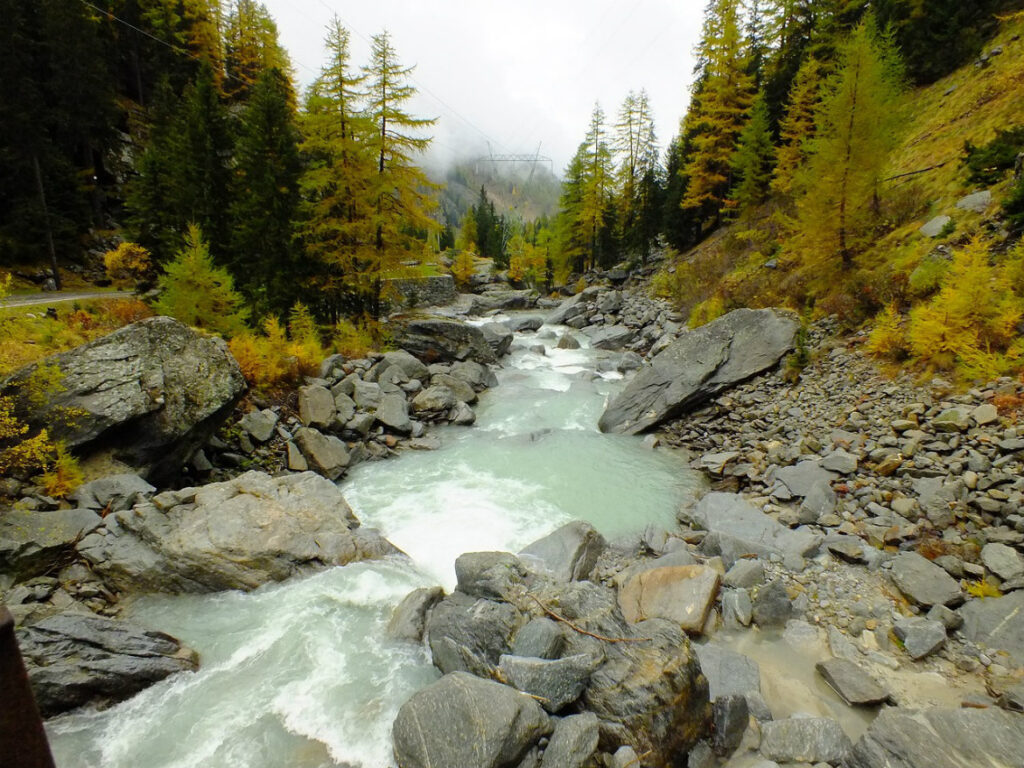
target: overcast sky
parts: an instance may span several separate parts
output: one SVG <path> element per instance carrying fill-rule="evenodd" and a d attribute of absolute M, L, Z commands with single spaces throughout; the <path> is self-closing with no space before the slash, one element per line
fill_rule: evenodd
<path fill-rule="evenodd" d="M 485 154 L 489 139 L 496 153 L 533 153 L 541 143 L 541 154 L 553 158 L 555 172 L 560 175 L 584 136 L 595 100 L 600 102 L 611 122 L 629 89 L 647 88 L 654 109 L 659 140 L 663 146 L 676 132 L 687 103 L 693 67 L 692 52 L 700 32 L 704 0 L 523 0 L 502 3 L 486 0 L 263 0 L 278 24 L 281 41 L 291 54 L 296 74 L 303 88 L 315 77 L 325 57 L 323 42 L 325 26 L 334 12 L 352 32 L 354 61 L 360 65 L 368 59 L 369 37 L 387 28 L 402 64 L 417 66 L 412 76 L 420 93 L 410 110 L 419 116 L 441 118 L 433 133 L 437 159 Z"/>

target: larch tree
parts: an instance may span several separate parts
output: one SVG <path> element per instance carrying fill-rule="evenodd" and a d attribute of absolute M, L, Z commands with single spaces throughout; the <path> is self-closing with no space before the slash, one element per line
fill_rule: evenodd
<path fill-rule="evenodd" d="M 588 148 L 586 143 L 581 143 L 566 169 L 562 184 L 558 215 L 555 224 L 557 247 L 560 262 L 564 265 L 566 272 L 573 271 L 581 272 L 585 269 L 587 234 L 583 231 L 581 214 L 584 194 Z"/>
<path fill-rule="evenodd" d="M 661 194 L 661 169 L 653 116 L 647 92 L 642 90 L 638 93 L 630 92 L 622 105 L 616 125 L 613 145 L 618 162 L 617 173 L 617 189 L 620 237 L 627 250 L 645 261 L 657 236 L 660 216 Z"/>
<path fill-rule="evenodd" d="M 717 225 L 728 192 L 732 185 L 731 159 L 739 136 L 745 124 L 754 96 L 753 79 L 749 73 L 746 53 L 740 31 L 739 0 L 715 0 L 711 7 L 698 50 L 700 58 L 708 63 L 700 81 L 699 99 L 695 97 L 684 121 L 684 130 L 691 135 L 692 153 L 683 171 L 688 180 L 686 192 L 681 204 L 684 209 L 693 209 L 701 221 L 713 220 Z"/>
<path fill-rule="evenodd" d="M 769 113 L 765 96 L 761 92 L 756 99 L 752 108 L 750 118 L 739 137 L 736 151 L 732 159 L 732 166 L 736 183 L 730 194 L 730 201 L 740 214 L 767 199 L 775 158 L 775 149 L 772 142 Z"/>
<path fill-rule="evenodd" d="M 308 92 L 302 123 L 303 140 L 299 148 L 305 159 L 305 169 L 300 182 L 302 197 L 299 231 L 308 259 L 303 278 L 311 292 L 310 299 L 320 314 L 335 319 L 342 313 L 357 314 L 364 310 L 360 277 L 372 260 L 373 240 L 372 210 L 370 204 L 370 181 L 375 169 L 369 149 L 369 135 L 372 127 L 362 113 L 365 77 L 351 67 L 350 32 L 335 17 L 328 26 L 326 41 L 330 59 Z"/>
<path fill-rule="evenodd" d="M 262 71 L 252 91 L 242 118 L 236 145 L 231 216 L 233 220 L 231 265 L 241 288 L 259 314 L 270 312 L 281 313 L 291 305 L 295 297 L 295 253 L 293 224 L 298 206 L 298 182 L 301 170 L 298 148 L 299 136 L 290 102 L 292 90 L 289 81 L 279 69 Z"/>
<path fill-rule="evenodd" d="M 779 146 L 777 150 L 777 162 L 771 183 L 772 192 L 786 197 L 791 194 L 796 172 L 806 159 L 809 149 L 809 142 L 814 133 L 815 115 L 821 87 L 820 66 L 814 58 L 808 58 L 799 71 L 790 94 L 788 104 L 780 125 Z"/>
<path fill-rule="evenodd" d="M 279 69 L 287 78 L 290 67 L 287 55 L 279 43 L 276 25 L 263 3 L 252 0 L 236 0 L 231 6 L 224 27 L 224 60 L 227 77 L 224 84 L 225 95 L 231 100 L 244 100 L 263 72 L 270 69 Z"/>
<path fill-rule="evenodd" d="M 599 104 L 595 104 L 585 141 L 586 154 L 579 214 L 579 225 L 586 238 L 587 246 L 587 267 L 594 268 L 601 264 L 606 257 L 608 233 L 611 227 L 611 208 L 614 179 L 614 168 L 605 121 L 605 115 Z"/>
<path fill-rule="evenodd" d="M 364 274 L 369 278 L 370 311 L 375 319 L 380 315 L 382 283 L 385 273 L 400 260 L 408 245 L 406 232 L 411 229 L 434 231 L 438 224 L 429 214 L 435 204 L 429 193 L 437 187 L 414 162 L 414 157 L 427 149 L 431 140 L 420 132 L 436 124 L 436 119 L 414 117 L 405 110 L 405 105 L 415 94 L 415 88 L 409 84 L 409 77 L 414 68 L 401 66 L 387 31 L 372 37 L 370 62 L 363 70 L 367 83 L 366 115 L 373 127 L 366 143 L 376 163 L 376 173 L 371 177 L 368 187 L 373 212 L 374 254 Z"/>
<path fill-rule="evenodd" d="M 899 137 L 900 105 L 903 83 L 901 63 L 890 38 L 878 31 L 873 16 L 869 13 L 840 47 L 837 70 L 825 84 L 823 97 L 816 114 L 816 134 L 811 143 L 812 153 L 804 167 L 800 182 L 803 192 L 797 204 L 799 227 L 796 237 L 796 248 L 809 260 L 837 258 L 844 269 L 852 268 L 856 251 L 864 243 L 879 215 L 879 188 L 889 155 Z"/>

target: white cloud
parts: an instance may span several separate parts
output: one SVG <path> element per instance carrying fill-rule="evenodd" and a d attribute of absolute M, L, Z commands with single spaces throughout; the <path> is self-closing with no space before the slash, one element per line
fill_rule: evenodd
<path fill-rule="evenodd" d="M 556 172 L 562 171 L 584 135 L 594 102 L 599 100 L 611 121 L 629 89 L 647 88 L 655 111 L 658 134 L 663 146 L 676 132 L 688 100 L 693 64 L 692 52 L 701 28 L 703 0 L 521 0 L 513 4 L 484 0 L 378 0 L 374 3 L 333 0 L 263 0 L 278 24 L 281 40 L 292 56 L 297 77 L 304 86 L 312 80 L 325 57 L 322 39 L 327 22 L 335 11 L 353 33 L 354 60 L 360 64 L 368 59 L 369 37 L 386 28 L 404 65 L 416 65 L 414 77 L 420 92 L 410 109 L 418 115 L 441 118 L 434 132 L 437 155 L 485 152 L 488 138 L 497 152 L 529 153 L 541 145 L 541 152 L 553 158 Z"/>

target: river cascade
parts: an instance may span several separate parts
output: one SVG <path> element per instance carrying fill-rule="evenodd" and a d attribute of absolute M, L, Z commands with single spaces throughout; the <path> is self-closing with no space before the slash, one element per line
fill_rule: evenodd
<path fill-rule="evenodd" d="M 410 557 L 352 564 L 244 593 L 140 598 L 126 610 L 126 617 L 176 636 L 202 654 L 199 672 L 175 675 L 107 711 L 80 711 L 49 721 L 48 730 L 58 767 L 65 768 L 215 768 L 222 766 L 325 768 L 332 766 L 387 768 L 393 765 L 390 731 L 397 710 L 413 693 L 440 677 L 425 647 L 387 639 L 385 629 L 395 606 L 414 588 L 439 584 L 449 590 L 455 585 L 454 559 L 465 551 L 516 551 L 572 519 L 587 520 L 611 540 L 634 537 L 648 525 L 672 528 L 678 506 L 695 494 L 703 480 L 674 453 L 648 449 L 639 438 L 601 434 L 596 427 L 606 400 L 622 387 L 619 373 L 595 373 L 602 352 L 591 348 L 557 349 L 557 330 L 546 325 L 535 333 L 522 333 L 498 373 L 499 386 L 482 396 L 474 428 L 447 427 L 438 431 L 443 446 L 437 451 L 407 453 L 397 460 L 362 464 L 339 486 L 364 525 L 376 527 Z"/>

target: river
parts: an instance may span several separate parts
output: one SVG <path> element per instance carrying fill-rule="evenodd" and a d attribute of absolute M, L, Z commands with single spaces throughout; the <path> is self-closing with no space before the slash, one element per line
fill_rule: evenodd
<path fill-rule="evenodd" d="M 48 731 L 59 768 L 391 768 L 390 728 L 398 708 L 412 693 L 439 677 L 424 647 L 387 640 L 385 629 L 393 609 L 412 588 L 437 584 L 453 588 L 455 558 L 464 551 L 516 551 L 571 519 L 584 519 L 612 539 L 636 534 L 649 524 L 672 527 L 677 508 L 702 482 L 674 453 L 646 449 L 639 438 L 600 434 L 595 427 L 607 397 L 622 387 L 619 374 L 594 374 L 601 350 L 557 350 L 550 327 L 517 336 L 515 348 L 498 372 L 499 386 L 481 395 L 475 427 L 436 429 L 443 446 L 437 451 L 407 453 L 395 460 L 359 465 L 340 485 L 364 525 L 377 527 L 411 558 L 354 564 L 244 593 L 141 598 L 127 608 L 127 617 L 180 638 L 202 655 L 199 672 L 172 676 L 108 711 L 81 711 L 48 722 Z M 527 348 L 543 343 L 544 356 Z"/>

